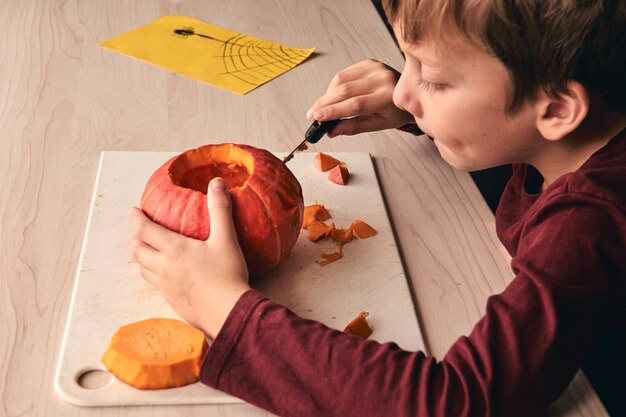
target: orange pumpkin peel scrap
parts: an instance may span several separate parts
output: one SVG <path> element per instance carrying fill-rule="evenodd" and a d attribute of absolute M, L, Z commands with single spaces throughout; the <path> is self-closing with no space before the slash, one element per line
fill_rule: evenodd
<path fill-rule="evenodd" d="M 342 163 L 340 161 L 329 155 L 321 152 L 318 152 L 315 157 L 314 162 L 315 167 L 320 171 L 324 172 L 329 170 Z"/>
<path fill-rule="evenodd" d="M 336 184 L 344 186 L 347 185 L 350 176 L 348 168 L 344 164 L 340 164 L 331 169 L 328 175 L 328 179 L 332 182 Z"/>
<path fill-rule="evenodd" d="M 322 254 L 322 259 L 316 261 L 320 266 L 325 266 L 342 258 L 344 254 L 342 250 L 344 245 L 350 242 L 355 238 L 364 239 L 377 235 L 377 231 L 366 223 L 360 220 L 353 221 L 347 229 L 337 228 L 333 222 L 329 225 L 323 221 L 330 219 L 330 215 L 323 204 L 315 204 L 304 207 L 304 221 L 301 229 L 307 229 L 307 237 L 310 241 L 315 242 L 326 239 L 331 238 L 338 244 L 338 251 L 332 253 Z"/>
<path fill-rule="evenodd" d="M 320 266 L 325 266 L 343 257 L 343 246 L 352 241 L 355 237 L 359 239 L 365 239 L 376 235 L 377 231 L 366 223 L 360 220 L 353 221 L 347 229 L 337 228 L 334 223 L 327 225 L 325 221 L 331 219 L 330 213 L 326 209 L 324 205 L 318 203 L 304 207 L 302 229 L 308 229 L 307 238 L 313 242 L 317 242 L 323 239 L 332 238 L 338 245 L 338 251 L 331 253 L 322 253 L 322 259 L 316 261 Z M 314 165 L 318 170 L 323 171 L 331 170 L 328 177 L 331 181 L 341 185 L 346 185 L 350 174 L 345 164 L 329 155 L 319 152 L 315 155 Z"/>
<path fill-rule="evenodd" d="M 356 220 L 350 225 L 349 229 L 353 231 L 353 233 L 357 238 L 361 239 L 365 239 L 376 235 L 378 232 L 366 223 L 360 220 Z"/>
<path fill-rule="evenodd" d="M 331 236 L 334 241 L 338 243 L 342 246 L 352 241 L 354 235 L 352 229 L 348 228 L 349 229 L 336 229 L 332 231 Z"/>
<path fill-rule="evenodd" d="M 346 327 L 343 331 L 366 339 L 373 333 L 373 332 L 366 319 L 369 314 L 368 312 L 360 312 Z"/>
<path fill-rule="evenodd" d="M 310 241 L 315 242 L 327 237 L 329 230 L 329 226 L 323 222 L 319 220 L 315 220 L 308 225 L 307 230 L 308 233 L 307 236 Z"/>
<path fill-rule="evenodd" d="M 344 253 L 340 252 L 334 252 L 332 253 L 327 253 L 329 254 L 323 253 L 321 254 L 322 258 L 321 260 L 317 260 L 316 262 L 321 266 L 325 266 L 342 258 Z"/>
<path fill-rule="evenodd" d="M 304 207 L 302 229 L 307 229 L 310 224 L 316 221 L 320 221 L 322 222 L 330 219 L 331 216 L 323 204 L 313 204 Z"/>

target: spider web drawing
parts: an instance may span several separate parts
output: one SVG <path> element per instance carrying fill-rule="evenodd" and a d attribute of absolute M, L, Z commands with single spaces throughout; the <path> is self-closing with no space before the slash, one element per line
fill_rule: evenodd
<path fill-rule="evenodd" d="M 305 50 L 290 47 L 254 38 L 240 33 L 227 39 L 220 39 L 207 35 L 195 32 L 193 27 L 186 27 L 174 30 L 175 35 L 185 38 L 196 36 L 212 41 L 221 43 L 220 53 L 217 57 L 221 58 L 225 70 L 220 73 L 234 77 L 245 83 L 255 86 L 278 76 L 297 65 L 310 55 Z"/>
<path fill-rule="evenodd" d="M 204 22 L 197 19 L 179 15 L 167 15 L 150 23 L 99 43 L 103 47 L 167 69 L 176 73 L 226 89 L 239 94 L 245 94 L 300 64 L 313 53 L 314 49 L 304 49 L 294 48 L 254 37 Z"/>

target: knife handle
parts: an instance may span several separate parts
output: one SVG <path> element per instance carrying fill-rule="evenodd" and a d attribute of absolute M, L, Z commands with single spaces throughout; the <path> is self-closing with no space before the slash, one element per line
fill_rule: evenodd
<path fill-rule="evenodd" d="M 341 121 L 341 119 L 335 119 L 337 120 L 323 121 L 325 122 L 314 121 L 305 133 L 305 137 L 306 141 L 313 144 L 318 142 L 322 137 Z"/>

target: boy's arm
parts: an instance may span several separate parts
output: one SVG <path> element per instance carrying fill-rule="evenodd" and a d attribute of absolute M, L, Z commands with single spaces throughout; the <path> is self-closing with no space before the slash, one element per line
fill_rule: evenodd
<path fill-rule="evenodd" d="M 595 342 L 610 325 L 609 320 L 624 300 L 618 298 L 612 279 L 625 276 L 621 238 L 624 226 L 590 206 L 579 206 L 572 212 L 565 202 L 561 210 L 541 214 L 531 234 L 527 236 L 513 263 L 517 276 L 503 293 L 489 298 L 485 314 L 468 337 L 461 337 L 440 362 L 419 352 L 405 352 L 395 345 L 363 340 L 326 327 L 320 323 L 300 318 L 254 291 L 249 291 L 241 297 L 205 358 L 201 372 L 203 382 L 280 415 L 289 416 L 351 415 L 358 416 L 501 416 L 534 415 L 543 410 L 562 393 Z M 576 236 L 553 231 L 575 228 Z"/>

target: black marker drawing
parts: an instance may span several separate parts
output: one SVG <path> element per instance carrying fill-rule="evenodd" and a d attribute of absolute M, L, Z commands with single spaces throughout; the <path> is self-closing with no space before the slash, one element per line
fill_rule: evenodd
<path fill-rule="evenodd" d="M 247 35 L 239 34 L 225 40 L 216 38 L 205 34 L 195 32 L 194 27 L 184 27 L 173 31 L 175 35 L 186 39 L 193 35 L 222 44 L 220 48 L 221 53 L 220 57 L 224 65 L 224 71 L 220 74 L 226 74 L 234 77 L 244 82 L 255 86 L 279 75 L 296 65 L 308 55 L 301 50 L 292 48 L 253 38 Z"/>

